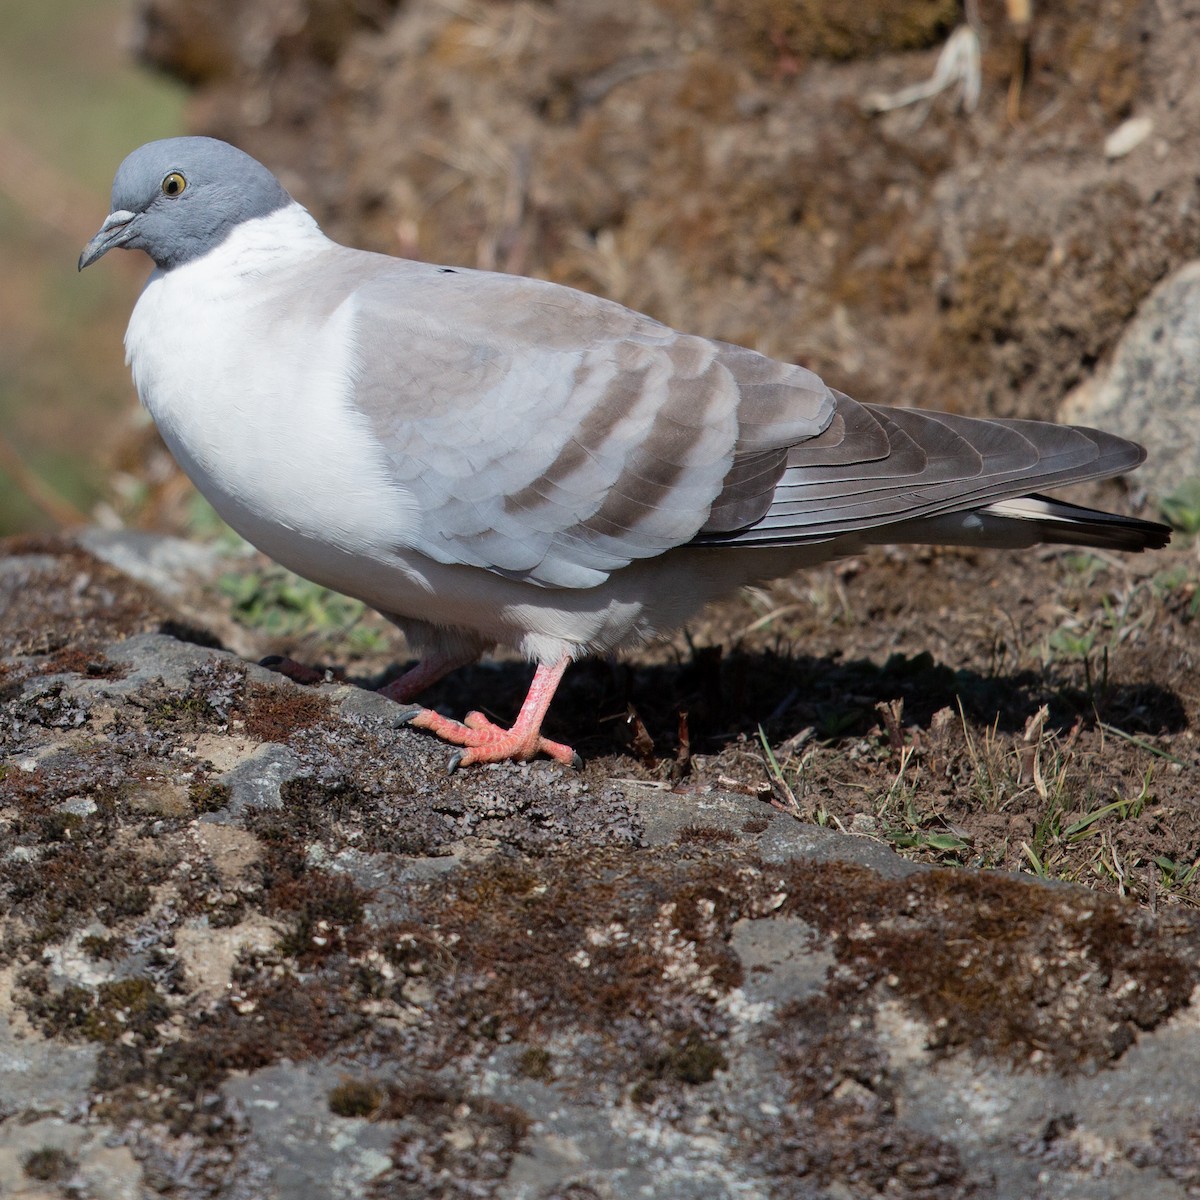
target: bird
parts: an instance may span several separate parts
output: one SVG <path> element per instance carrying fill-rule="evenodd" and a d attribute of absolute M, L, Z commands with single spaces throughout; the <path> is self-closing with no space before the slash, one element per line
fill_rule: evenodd
<path fill-rule="evenodd" d="M 454 746 L 450 767 L 548 757 L 578 766 L 575 750 L 541 733 L 546 712 L 570 662 L 665 637 L 717 597 L 886 542 L 1024 548 L 1046 543 L 1134 552 L 1167 544 L 1167 526 L 1046 498 L 1041 489 L 1125 473 L 1146 458 L 1138 444 L 1089 428 L 1017 419 L 990 419 L 856 402 L 807 369 L 730 343 L 684 333 L 608 299 L 538 279 L 393 257 L 336 244 L 266 166 L 227 142 L 191 135 L 150 142 L 129 153 L 115 173 L 109 214 L 78 260 L 81 271 L 115 247 L 143 251 L 155 264 L 130 317 L 124 344 L 136 391 L 178 463 L 220 516 L 247 540 L 294 573 L 363 602 L 399 627 L 420 659 L 382 692 L 399 705 L 397 718 Z M 527 696 L 509 729 L 473 711 L 460 722 L 413 702 L 429 685 L 501 645 L 536 664 Z"/>

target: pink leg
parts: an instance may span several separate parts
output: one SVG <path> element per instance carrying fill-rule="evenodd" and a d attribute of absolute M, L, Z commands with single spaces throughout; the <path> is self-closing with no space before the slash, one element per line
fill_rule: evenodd
<path fill-rule="evenodd" d="M 510 730 L 502 729 L 477 711 L 469 713 L 462 724 L 425 708 L 408 722 L 412 725 L 430 731 L 446 741 L 465 749 L 452 760 L 451 769 L 463 765 L 513 760 L 528 761 L 541 752 L 564 764 L 579 765 L 579 757 L 571 747 L 542 738 L 540 731 L 546 713 L 570 660 L 565 656 L 554 667 L 539 664 L 517 719 Z"/>
<path fill-rule="evenodd" d="M 434 654 L 419 662 L 391 683 L 379 689 L 381 694 L 399 703 L 406 703 L 451 672 L 473 661 L 475 656 L 462 657 Z"/>

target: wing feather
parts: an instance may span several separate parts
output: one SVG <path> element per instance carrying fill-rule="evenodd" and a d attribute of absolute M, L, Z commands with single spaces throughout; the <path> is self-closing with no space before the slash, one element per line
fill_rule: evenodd
<path fill-rule="evenodd" d="M 968 418 L 952 414 L 860 404 L 837 392 L 837 413 L 826 432 L 792 449 L 764 514 L 752 523 L 724 531 L 705 531 L 696 541 L 711 545 L 775 546 L 825 540 L 879 526 L 987 506 L 1041 488 L 1117 474 L 1132 469 L 1144 459 L 1144 450 L 1132 442 L 1090 429 L 1031 421 Z"/>
<path fill-rule="evenodd" d="M 737 347 L 681 334 L 610 301 L 535 280 L 383 259 L 378 275 L 360 284 L 351 295 L 358 346 L 353 399 L 379 440 L 398 484 L 412 494 L 423 519 L 407 545 L 439 562 L 472 565 L 543 586 L 588 587 L 602 583 L 612 571 L 692 541 L 717 507 L 725 512 L 727 479 L 743 505 L 739 515 L 764 513 L 786 461 L 786 443 L 820 432 L 833 414 L 833 397 L 815 375 Z M 761 455 L 746 468 L 737 455 Z"/>

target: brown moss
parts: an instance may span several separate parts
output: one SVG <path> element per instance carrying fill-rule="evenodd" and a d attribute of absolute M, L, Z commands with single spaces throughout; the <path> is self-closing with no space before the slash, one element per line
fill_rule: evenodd
<path fill-rule="evenodd" d="M 71 673 L 96 678 L 121 679 L 128 673 L 128 667 L 111 662 L 102 653 L 90 652 L 75 646 L 67 646 L 48 657 L 43 669 L 44 673 Z"/>
<path fill-rule="evenodd" d="M 394 1056 L 397 1050 L 394 1035 L 374 1026 L 362 1007 L 377 994 L 361 970 L 343 967 L 342 973 L 315 969 L 300 978 L 287 971 L 277 957 L 245 957 L 235 970 L 228 999 L 195 1015 L 185 1036 L 156 1045 L 137 1040 L 132 1046 L 120 1039 L 103 1045 L 94 1087 L 105 1098 L 96 1111 L 106 1119 L 120 1123 L 134 1116 L 163 1122 L 176 1133 L 190 1132 L 207 1140 L 224 1140 L 229 1126 L 217 1088 L 230 1070 L 255 1070 L 284 1059 L 299 1062 L 329 1054 L 337 1046 L 353 1046 L 358 1053 Z"/>
<path fill-rule="evenodd" d="M 314 692 L 283 686 L 273 687 L 252 683 L 247 687 L 239 709 L 247 735 L 261 741 L 284 742 L 296 731 L 311 728 L 331 719 L 331 707 L 328 699 Z"/>
<path fill-rule="evenodd" d="M 746 901 L 744 882 L 713 859 L 672 864 L 659 872 L 612 876 L 620 859 L 604 853 L 531 863 L 494 862 L 455 876 L 449 895 L 443 887 L 419 890 L 411 922 L 389 935 L 396 964 L 416 971 L 434 984 L 443 1016 L 438 1036 L 456 1048 L 482 1041 L 537 1037 L 559 1028 L 608 1034 L 614 1022 L 653 1023 L 701 1030 L 708 1040 L 720 1040 L 725 1022 L 713 1005 L 717 996 L 741 979 L 741 965 L 727 944 L 728 929 Z M 621 1070 L 631 1075 L 641 1070 L 632 1059 Z"/>
<path fill-rule="evenodd" d="M 1142 6 L 1135 0 L 1101 0 L 1097 17 L 1090 20 L 1071 19 L 1063 12 L 1064 21 L 1051 27 L 1062 40 L 1061 56 L 1056 64 L 1080 93 L 1089 97 L 1098 105 L 1107 123 L 1114 124 L 1129 116 L 1143 87 L 1143 61 L 1138 38 Z M 1057 49 L 1047 44 L 1051 35 L 1036 39 L 1033 48 L 1036 66 L 1049 66 Z"/>
<path fill-rule="evenodd" d="M 80 940 L 80 949 L 90 957 L 99 960 L 116 960 L 122 957 L 129 951 L 125 940 L 115 937 L 95 935 L 88 935 Z"/>
<path fill-rule="evenodd" d="M 50 843 L 39 861 L 16 863 L 7 871 L 2 885 L 12 910 L 26 922 L 28 945 L 37 946 L 59 939 L 79 925 L 95 918 L 110 924 L 126 918 L 144 915 L 149 910 L 152 884 L 160 881 L 171 864 L 151 861 L 128 850 L 108 848 L 101 837 L 80 846 L 68 841 Z"/>
<path fill-rule="evenodd" d="M 692 112 L 709 120 L 729 120 L 736 115 L 735 104 L 739 89 L 739 79 L 731 64 L 709 51 L 699 51 L 689 59 L 678 93 L 678 103 Z"/>
<path fill-rule="evenodd" d="M 0 631 L 0 651 L 5 655 L 45 656 L 44 670 L 74 670 L 74 665 L 103 664 L 102 645 L 138 632 L 155 629 L 172 614 L 146 589 L 112 567 L 88 554 L 64 536 L 34 536 L 0 539 L 0 555 L 34 558 L 19 586 L 7 593 L 3 627 Z"/>
<path fill-rule="evenodd" d="M 994 224 L 977 232 L 966 248 L 963 263 L 956 276 L 953 304 L 947 316 L 945 335 L 957 345 L 1008 340 L 1015 336 L 1017 323 L 1025 314 L 1029 304 L 1035 302 L 1028 289 L 1029 272 L 1041 266 L 1052 250 L 1048 237 L 1014 232 Z"/>
<path fill-rule="evenodd" d="M 169 1010 L 151 981 L 143 976 L 101 984 L 97 990 L 96 1004 L 83 1023 L 84 1036 L 93 1041 L 112 1042 L 129 1034 L 143 1039 L 154 1039 L 155 1027 L 167 1017 Z"/>
<path fill-rule="evenodd" d="M 180 732 L 189 733 L 211 728 L 219 723 L 219 715 L 211 703 L 202 696 L 191 693 L 180 693 L 167 696 L 155 703 L 146 714 L 146 723 L 149 728 L 159 731 L 169 729 Z"/>
<path fill-rule="evenodd" d="M 380 1118 L 403 1122 L 402 1131 L 393 1146 L 394 1173 L 385 1172 L 372 1181 L 372 1195 L 382 1197 L 400 1194 L 435 1195 L 445 1190 L 437 1185 L 448 1178 L 474 1183 L 473 1191 L 486 1195 L 508 1172 L 509 1166 L 525 1140 L 532 1122 L 520 1108 L 470 1093 L 463 1087 L 443 1084 L 419 1073 L 388 1084 L 388 1096 Z"/>
<path fill-rule="evenodd" d="M 309 961 L 336 953 L 353 952 L 362 943 L 365 908 L 370 894 L 343 875 L 310 869 L 299 874 L 285 876 L 274 883 L 266 896 L 265 907 L 267 911 L 286 914 L 289 920 L 289 928 L 279 943 L 281 953 Z M 270 861 L 267 866 L 268 877 L 273 870 Z"/>
<path fill-rule="evenodd" d="M 529 1047 L 520 1054 L 516 1065 L 518 1073 L 528 1078 L 537 1080 L 541 1082 L 551 1082 L 555 1077 L 552 1055 L 542 1047 Z"/>
<path fill-rule="evenodd" d="M 22 1160 L 22 1170 L 27 1177 L 42 1182 L 49 1182 L 67 1179 L 75 1169 L 75 1162 L 63 1149 L 48 1146 L 26 1154 Z"/>
<path fill-rule="evenodd" d="M 717 1071 L 727 1068 L 728 1059 L 718 1046 L 706 1039 L 700 1031 L 693 1030 L 687 1032 L 679 1041 L 647 1061 L 646 1068 L 653 1079 L 669 1078 L 685 1084 L 696 1085 L 711 1082 Z"/>
<path fill-rule="evenodd" d="M 935 235 L 931 228 L 917 225 L 911 213 L 898 207 L 884 209 L 856 224 L 855 235 L 848 239 L 830 276 L 828 295 L 833 303 L 879 315 L 897 315 L 927 308 L 932 320 L 933 276 L 937 260 Z"/>
<path fill-rule="evenodd" d="M 1134 1028 L 1153 1028 L 1187 1003 L 1198 974 L 1184 940 L 1175 952 L 1166 951 L 1142 914 L 1111 899 L 1049 890 L 1001 876 L 942 870 L 899 881 L 885 881 L 860 869 L 815 865 L 800 881 L 793 870 L 790 896 L 783 908 L 835 936 L 835 954 L 865 984 L 883 983 L 912 1006 L 929 1025 L 931 1046 L 939 1051 L 965 1047 L 977 1053 L 1063 1071 L 1114 1060 L 1132 1043 Z M 1140 978 L 1147 973 L 1146 988 L 1123 988 L 1125 979 Z"/>
<path fill-rule="evenodd" d="M 132 1037 L 145 1044 L 157 1040 L 156 1026 L 167 1018 L 169 1010 L 151 981 L 143 976 L 103 983 L 95 990 L 79 985 L 69 985 L 57 992 L 48 991 L 43 982 L 27 978 L 24 1005 L 31 1018 L 38 1023 L 47 1035 L 103 1043 L 113 1043 L 119 1039 Z"/>
<path fill-rule="evenodd" d="M 347 1078 L 330 1090 L 328 1097 L 328 1107 L 332 1114 L 346 1118 L 371 1118 L 379 1113 L 387 1097 L 387 1090 L 375 1079 L 357 1079 Z"/>
<path fill-rule="evenodd" d="M 39 822 L 41 840 L 45 842 L 58 842 L 71 841 L 73 837 L 83 826 L 83 819 L 79 814 L 70 812 L 54 812 L 42 817 Z"/>
<path fill-rule="evenodd" d="M 48 1036 L 65 1038 L 71 1040 L 82 1036 L 82 1028 L 95 1003 L 95 993 L 90 989 L 79 985 L 69 984 L 58 992 L 50 994 L 43 972 L 35 977 L 27 976 L 20 981 L 29 992 L 23 1004 L 29 1016 Z"/>
<path fill-rule="evenodd" d="M 207 779 L 202 779 L 194 782 L 189 788 L 188 795 L 192 808 L 197 813 L 213 813 L 227 807 L 231 798 L 231 792 L 228 785 Z"/>
<path fill-rule="evenodd" d="M 682 843 L 691 843 L 705 845 L 710 845 L 740 841 L 739 834 L 735 831 L 725 828 L 715 826 L 695 825 L 685 825 L 678 831 L 677 838 Z"/>

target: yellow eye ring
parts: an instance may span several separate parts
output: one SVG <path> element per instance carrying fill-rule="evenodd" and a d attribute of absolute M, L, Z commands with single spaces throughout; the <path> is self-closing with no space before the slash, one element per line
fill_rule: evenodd
<path fill-rule="evenodd" d="M 169 198 L 176 198 L 187 188 L 187 182 L 183 175 L 177 172 L 171 172 L 164 177 L 161 184 L 161 192 Z"/>

